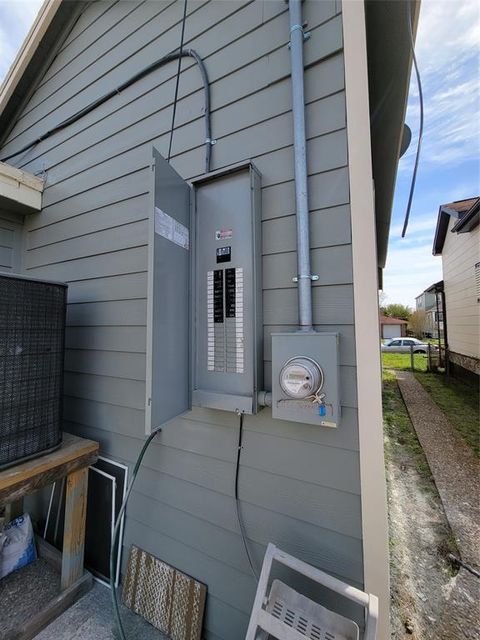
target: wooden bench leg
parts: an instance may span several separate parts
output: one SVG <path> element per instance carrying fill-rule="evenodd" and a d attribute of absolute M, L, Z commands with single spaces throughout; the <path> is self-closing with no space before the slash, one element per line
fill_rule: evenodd
<path fill-rule="evenodd" d="M 61 590 L 67 589 L 83 575 L 85 532 L 88 480 L 88 468 L 83 468 L 68 474 L 66 481 L 66 492 L 65 515 L 63 549 L 61 579 Z"/>

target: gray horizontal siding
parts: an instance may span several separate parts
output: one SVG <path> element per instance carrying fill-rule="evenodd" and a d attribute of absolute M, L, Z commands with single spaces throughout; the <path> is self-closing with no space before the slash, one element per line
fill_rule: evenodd
<path fill-rule="evenodd" d="M 38 248 L 66 240 L 92 234 L 96 232 L 108 229 L 113 226 L 119 226 L 145 219 L 145 212 L 148 207 L 148 193 L 123 198 L 104 207 L 96 208 L 90 211 L 81 212 L 60 220 L 52 220 L 46 224 L 30 228 L 29 238 L 29 247 Z M 50 210 L 50 219 L 54 217 L 52 208 Z"/>
<path fill-rule="evenodd" d="M 146 331 L 144 326 L 119 326 L 115 327 L 110 325 L 109 326 L 79 327 L 70 326 L 66 339 L 66 347 L 70 349 L 80 349 L 85 348 L 98 350 L 100 348 L 104 351 L 118 351 L 127 350 L 136 353 L 144 353 L 146 346 Z"/>
<path fill-rule="evenodd" d="M 156 71 L 70 127 L 35 146 L 24 158 L 18 157 L 18 165 L 36 174 L 47 169 L 43 211 L 25 220 L 25 272 L 36 276 L 66 280 L 69 284 L 66 346 L 65 429 L 100 441 L 103 453 L 131 465 L 144 437 L 148 226 L 151 145 L 166 155 L 175 82 L 175 63 Z M 363 581 L 352 270 L 341 15 L 335 0 L 303 3 L 311 39 L 305 44 L 305 80 L 311 221 L 312 268 L 320 277 L 313 290 L 315 328 L 340 333 L 342 424 L 337 431 L 272 419 L 270 409 L 245 419 L 245 439 L 240 477 L 240 491 L 248 538 L 258 565 L 269 539 L 302 558 L 360 587 Z M 205 61 L 211 82 L 212 124 L 216 142 L 212 155 L 213 170 L 251 157 L 262 174 L 264 349 L 266 386 L 271 380 L 271 333 L 294 328 L 297 320 L 295 217 L 287 8 L 283 0 L 228 2 L 191 0 L 185 45 L 195 48 Z M 229 413 L 198 408 L 165 428 L 146 455 L 128 511 L 125 546 L 136 543 L 209 585 L 205 636 L 211 640 L 243 638 L 255 588 L 240 537 L 232 491 L 239 418 Z M 15 150 L 178 45 L 181 6 L 179 2 L 98 2 L 87 5 L 11 131 L 3 152 Z M 171 163 L 187 180 L 202 174 L 204 163 L 203 95 L 198 70 L 191 59 L 183 60 Z"/>
<path fill-rule="evenodd" d="M 117 275 L 110 275 L 77 281 L 70 281 L 69 290 L 69 299 L 70 303 L 99 302 L 135 299 L 142 299 L 146 298 L 147 292 L 147 276 L 146 272 L 135 272 Z"/>
<path fill-rule="evenodd" d="M 357 539 L 361 539 L 361 528 L 359 524 L 360 496 L 350 491 L 320 484 L 318 480 L 311 482 L 311 477 L 298 461 L 296 470 L 288 468 L 279 473 L 266 470 L 263 461 L 259 467 L 243 465 L 240 480 L 242 501 L 313 525 Z M 225 496 L 232 498 L 235 449 L 231 448 L 229 458 L 224 453 L 224 446 L 221 442 L 206 453 L 204 444 L 199 443 L 200 453 L 164 444 L 162 434 L 145 456 L 144 467 Z M 130 460 L 132 447 L 138 447 L 140 439 L 117 434 L 112 438 L 108 431 L 67 423 L 75 430 L 91 437 L 94 433 L 108 453 L 124 460 Z M 348 450 L 309 443 L 299 443 L 306 449 L 315 449 L 319 461 L 318 466 L 327 462 L 327 456 L 339 460 L 344 460 L 349 454 Z M 253 431 L 246 435 L 244 447 L 247 452 L 258 438 Z M 348 477 L 344 482 L 345 487 L 354 488 Z M 266 457 L 275 465 L 273 451 Z M 285 438 L 284 447 L 288 448 L 293 442 Z M 234 443 L 236 433 L 230 429 L 230 438 Z M 348 473 L 352 481 L 353 471 Z M 273 444 L 276 437 L 270 437 Z M 333 477 L 329 483 L 336 482 Z"/>

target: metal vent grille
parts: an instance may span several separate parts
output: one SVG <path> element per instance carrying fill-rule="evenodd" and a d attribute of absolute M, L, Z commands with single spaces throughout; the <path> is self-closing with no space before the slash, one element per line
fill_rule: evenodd
<path fill-rule="evenodd" d="M 359 632 L 358 626 L 352 621 L 331 611 L 300 594 L 278 580 L 274 580 L 271 589 L 266 609 L 271 615 L 296 631 L 309 640 L 358 640 Z"/>
<path fill-rule="evenodd" d="M 151 624 L 174 640 L 200 640 L 202 627 L 206 595 L 206 586 L 135 546 L 131 546 L 126 576 L 123 587 L 123 600 L 125 605 L 144 618 Z"/>
<path fill-rule="evenodd" d="M 66 285 L 42 282 L 4 275 L 0 275 L 0 467 L 34 456 L 59 445 L 61 441 L 61 427 L 66 291 Z"/>

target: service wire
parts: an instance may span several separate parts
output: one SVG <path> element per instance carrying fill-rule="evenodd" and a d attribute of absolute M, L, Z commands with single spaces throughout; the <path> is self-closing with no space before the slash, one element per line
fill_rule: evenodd
<path fill-rule="evenodd" d="M 162 429 L 157 429 L 153 431 L 145 442 L 136 461 L 131 480 L 128 487 L 127 491 L 119 511 L 115 524 L 111 542 L 110 557 L 110 576 L 109 580 L 111 589 L 111 595 L 114 615 L 117 627 L 121 640 L 127 640 L 122 623 L 120 614 L 116 584 L 116 573 L 115 568 L 117 565 L 117 561 L 119 550 L 117 547 L 118 538 L 122 520 L 132 489 L 144 456 L 148 447 L 154 438 Z"/>
<path fill-rule="evenodd" d="M 174 97 L 172 113 L 172 119 L 170 131 L 170 135 L 167 159 L 168 162 L 170 162 L 173 139 L 175 123 L 175 119 L 178 99 L 179 82 L 181 70 L 181 65 L 185 31 L 187 8 L 187 0 L 184 0 L 184 7 L 182 21 L 181 34 L 178 58 L 178 64 L 176 78 Z"/>
<path fill-rule="evenodd" d="M 243 444 L 243 435 L 244 413 L 242 412 L 240 416 L 238 435 L 238 442 L 235 472 L 235 483 L 234 492 L 237 517 L 243 543 L 250 567 L 251 571 L 257 582 L 258 582 L 259 578 L 254 565 L 253 559 L 250 552 L 240 505 L 239 494 L 239 479 L 240 461 Z"/>
<path fill-rule="evenodd" d="M 401 237 L 405 237 L 408 225 L 415 187 L 418 168 L 422 142 L 423 137 L 424 119 L 424 106 L 423 93 L 421 79 L 415 52 L 415 45 L 412 24 L 412 17 L 411 13 L 410 2 L 407 3 L 408 11 L 408 20 L 410 43 L 417 82 L 419 94 L 420 118 L 419 130 L 416 155 L 409 195 L 407 207 Z"/>
<path fill-rule="evenodd" d="M 207 174 L 210 170 L 211 160 L 211 148 L 212 144 L 211 133 L 210 94 L 210 89 L 207 71 L 202 59 L 196 51 L 192 49 L 183 49 L 169 53 L 146 67 L 139 72 L 132 76 L 123 83 L 86 106 L 41 135 L 15 152 L 1 159 L 3 163 L 29 150 L 33 147 L 76 122 L 88 114 L 138 81 L 142 79 L 154 71 L 168 63 L 183 57 L 192 57 L 197 64 L 201 75 L 204 87 L 204 99 L 205 141 L 205 170 Z"/>

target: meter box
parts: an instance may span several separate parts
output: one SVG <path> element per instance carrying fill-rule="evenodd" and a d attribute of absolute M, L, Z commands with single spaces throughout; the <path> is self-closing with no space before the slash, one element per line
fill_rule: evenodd
<path fill-rule="evenodd" d="M 306 332 L 272 333 L 272 416 L 276 418 L 327 427 L 337 427 L 340 420 L 339 377 L 339 360 L 338 355 L 339 337 L 337 333 Z"/>
<path fill-rule="evenodd" d="M 260 175 L 251 163 L 244 163 L 229 170 L 218 172 L 193 182 L 194 196 L 195 242 L 194 268 L 195 294 L 193 332 L 193 360 L 192 403 L 198 406 L 250 413 L 257 412 L 257 393 L 261 386 L 261 250 Z"/>

